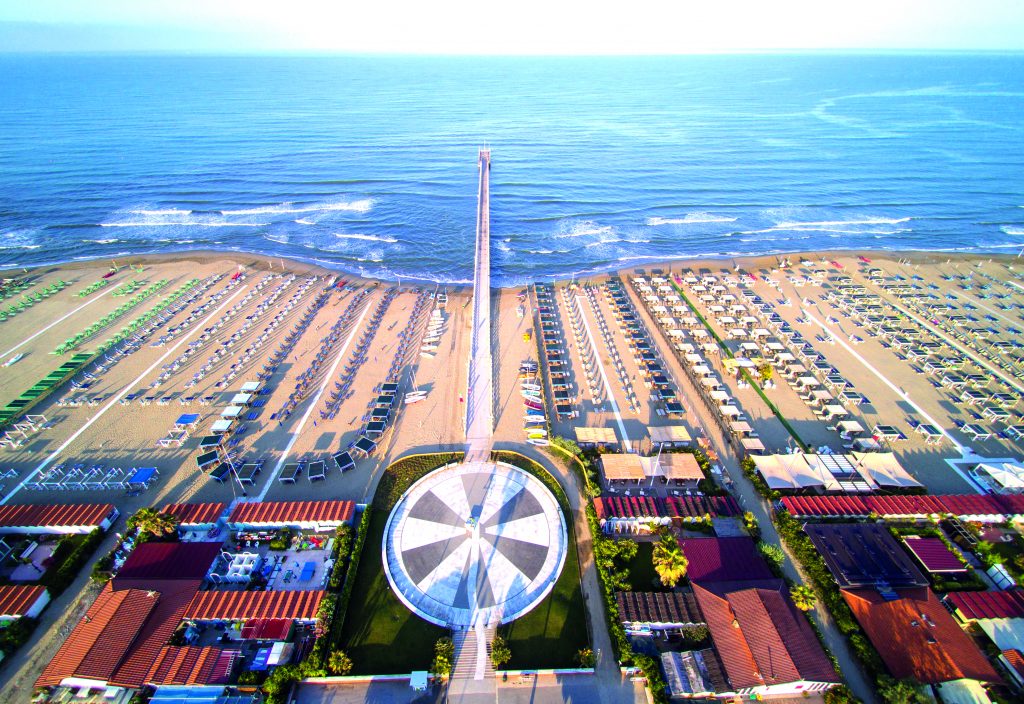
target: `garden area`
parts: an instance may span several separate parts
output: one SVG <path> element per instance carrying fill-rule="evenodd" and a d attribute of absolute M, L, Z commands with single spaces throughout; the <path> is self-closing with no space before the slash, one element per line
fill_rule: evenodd
<path fill-rule="evenodd" d="M 395 595 L 386 579 L 382 561 L 381 548 L 389 511 L 373 508 L 362 556 L 341 633 L 339 647 L 347 653 L 353 662 L 352 674 L 404 674 L 416 670 L 427 670 L 433 658 L 435 641 L 448 635 L 448 631 L 424 620 L 412 613 Z"/>
<path fill-rule="evenodd" d="M 352 674 L 400 674 L 429 669 L 434 658 L 436 641 L 449 635 L 448 631 L 422 619 L 410 611 L 392 591 L 385 575 L 381 551 L 388 515 L 403 493 L 418 479 L 437 468 L 462 459 L 461 454 L 435 454 L 405 458 L 390 466 L 380 480 L 373 503 L 366 538 L 366 545 L 353 586 L 351 599 L 336 645 L 345 651 L 353 662 Z M 512 669 L 532 669 L 576 666 L 576 652 L 589 646 L 586 616 L 579 576 L 579 566 L 571 514 L 565 497 L 557 483 L 544 469 L 519 455 L 493 457 L 515 465 L 539 477 L 556 495 L 566 517 L 569 539 L 565 565 L 550 594 L 531 612 L 499 630 L 511 653 L 511 659 L 504 667 Z"/>

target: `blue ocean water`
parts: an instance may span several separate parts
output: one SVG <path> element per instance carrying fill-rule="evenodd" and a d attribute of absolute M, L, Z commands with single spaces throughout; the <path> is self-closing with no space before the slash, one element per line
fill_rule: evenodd
<path fill-rule="evenodd" d="M 478 146 L 492 148 L 492 231 L 496 280 L 508 284 L 667 258 L 844 248 L 1008 251 L 1024 249 L 1024 55 L 753 55 L 638 58 L 197 57 L 0 55 L 0 266 L 32 265 L 80 258 L 204 248 L 231 249 L 307 259 L 364 275 L 462 281 L 471 278 Z"/>

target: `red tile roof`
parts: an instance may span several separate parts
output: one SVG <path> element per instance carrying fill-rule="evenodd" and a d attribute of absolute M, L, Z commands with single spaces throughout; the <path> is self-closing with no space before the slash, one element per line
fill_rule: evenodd
<path fill-rule="evenodd" d="M 172 646 L 165 646 L 160 651 L 145 677 L 145 684 L 154 686 L 171 685 L 206 685 L 227 683 L 235 660 L 241 657 L 241 651 L 236 649 L 224 649 L 216 647 Z"/>
<path fill-rule="evenodd" d="M 1004 591 L 976 591 L 954 592 L 947 595 L 944 599 L 967 620 L 1003 618 L 1024 618 L 1024 590 L 1015 589 Z"/>
<path fill-rule="evenodd" d="M 244 625 L 241 631 L 241 639 L 246 640 L 270 640 L 281 641 L 286 640 L 293 624 L 293 619 L 250 619 Z"/>
<path fill-rule="evenodd" d="M 13 617 L 19 617 L 24 616 L 45 592 L 45 587 L 36 585 L 0 585 L 0 616 Z"/>
<path fill-rule="evenodd" d="M 976 495 L 905 495 L 821 496 L 786 496 L 781 499 L 784 507 L 794 516 L 800 518 L 836 516 L 834 517 L 865 517 L 872 513 L 885 517 L 911 517 L 950 514 L 963 517 L 976 516 L 994 516 L 1013 515 L 1024 510 L 1024 499 Z"/>
<path fill-rule="evenodd" d="M 912 677 L 924 684 L 934 684 L 965 678 L 988 682 L 1001 682 L 1000 678 L 973 640 L 956 623 L 929 588 L 902 590 L 898 599 L 886 600 L 874 589 L 842 590 L 844 598 L 890 672 L 897 679 Z"/>
<path fill-rule="evenodd" d="M 759 588 L 739 589 L 719 596 L 694 583 L 693 589 L 724 667 L 731 686 L 737 689 L 802 681 L 815 682 L 840 682 L 838 676 L 805 619 L 797 613 L 782 593 L 776 590 Z"/>
<path fill-rule="evenodd" d="M 0 506 L 0 527 L 15 528 L 26 528 L 39 526 L 56 527 L 85 526 L 98 527 L 114 510 L 113 504 L 14 504 Z"/>
<path fill-rule="evenodd" d="M 169 514 L 176 517 L 181 525 L 212 524 L 223 514 L 227 507 L 226 503 L 178 503 L 166 505 L 161 509 L 161 513 Z"/>
<path fill-rule="evenodd" d="M 323 501 L 293 501 L 240 503 L 232 511 L 229 518 L 229 523 L 280 525 L 303 522 L 347 522 L 352 520 L 355 508 L 354 501 L 325 500 Z"/>
<path fill-rule="evenodd" d="M 159 597 L 156 593 L 132 589 L 116 591 L 108 584 L 101 592 L 82 620 L 65 639 L 55 655 L 46 666 L 35 684 L 39 687 L 57 686 L 65 678 L 74 676 L 107 682 L 136 639 L 145 621 L 156 607 Z"/>
<path fill-rule="evenodd" d="M 756 664 L 749 646 L 741 630 L 733 625 L 735 618 L 728 602 L 696 584 L 692 585 L 693 590 L 709 630 L 731 686 L 736 689 L 761 686 L 765 683 Z"/>
<path fill-rule="evenodd" d="M 183 618 L 190 620 L 244 620 L 260 618 L 270 618 L 300 620 L 314 620 L 325 592 L 321 590 L 297 590 L 295 591 L 209 591 L 199 592 L 185 610 Z"/>
<path fill-rule="evenodd" d="M 940 538 L 931 537 L 905 536 L 904 542 L 917 559 L 927 571 L 934 573 L 965 573 L 967 569 L 960 560 L 946 545 Z"/>
<path fill-rule="evenodd" d="M 168 642 L 174 632 L 181 623 L 184 610 L 196 594 L 201 581 L 153 582 L 153 586 L 159 586 L 159 601 L 154 611 L 146 621 L 127 655 L 122 660 L 109 680 L 111 685 L 133 688 L 141 687 L 144 683 L 150 667 L 161 650 Z"/>
<path fill-rule="evenodd" d="M 692 582 L 717 582 L 757 580 L 774 578 L 767 565 L 757 552 L 755 543 L 751 538 L 743 537 L 734 538 L 688 538 L 680 541 L 684 553 L 689 563 L 687 574 Z"/>
<path fill-rule="evenodd" d="M 222 542 L 149 542 L 138 546 L 131 553 L 117 574 L 114 580 L 115 588 L 122 588 L 125 582 L 140 582 L 186 580 L 202 580 L 222 549 Z"/>

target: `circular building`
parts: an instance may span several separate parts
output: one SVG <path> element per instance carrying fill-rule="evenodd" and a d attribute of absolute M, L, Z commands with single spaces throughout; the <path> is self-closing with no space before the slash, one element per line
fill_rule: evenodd
<path fill-rule="evenodd" d="M 506 624 L 532 609 L 550 592 L 564 565 L 567 547 L 567 533 L 563 514 L 554 496 L 537 478 L 509 464 L 490 462 L 475 462 L 445 466 L 416 481 L 398 502 L 387 521 L 382 549 L 383 562 L 389 583 L 406 606 L 426 620 L 444 627 L 454 628 Z"/>

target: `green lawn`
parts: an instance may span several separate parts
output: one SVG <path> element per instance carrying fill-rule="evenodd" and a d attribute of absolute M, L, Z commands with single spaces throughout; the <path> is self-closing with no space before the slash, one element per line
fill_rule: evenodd
<path fill-rule="evenodd" d="M 589 637 L 586 624 L 586 615 L 579 577 L 579 566 L 576 546 L 571 522 L 566 560 L 561 574 L 550 594 L 536 607 L 524 616 L 501 628 L 501 635 L 507 640 L 513 658 L 502 669 L 542 669 L 576 667 L 575 656 L 578 650 L 589 646 Z"/>
<path fill-rule="evenodd" d="M 638 542 L 638 550 L 633 560 L 628 564 L 630 588 L 634 591 L 661 591 L 665 589 L 661 584 L 654 569 L 652 557 L 654 542 Z"/>
<path fill-rule="evenodd" d="M 380 674 L 404 674 L 416 670 L 427 670 L 433 658 L 434 644 L 439 638 L 447 636 L 448 632 L 414 615 L 394 594 L 387 581 L 382 564 L 381 549 L 384 531 L 389 512 L 377 509 L 373 511 L 361 560 L 341 637 L 341 647 L 353 659 L 353 675 Z"/>

